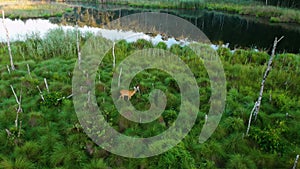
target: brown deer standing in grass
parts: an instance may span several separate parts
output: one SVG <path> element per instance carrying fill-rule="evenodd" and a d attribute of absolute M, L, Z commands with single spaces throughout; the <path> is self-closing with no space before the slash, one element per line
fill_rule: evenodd
<path fill-rule="evenodd" d="M 136 87 L 135 86 L 133 91 L 131 90 L 120 90 L 120 97 L 118 98 L 122 98 L 124 101 L 124 97 L 127 96 L 129 101 L 131 97 L 138 91 L 140 91 L 139 88 L 139 86 Z"/>

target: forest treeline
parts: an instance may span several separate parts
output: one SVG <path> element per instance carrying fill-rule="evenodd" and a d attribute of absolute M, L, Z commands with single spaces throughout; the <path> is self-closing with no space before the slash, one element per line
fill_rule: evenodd
<path fill-rule="evenodd" d="M 170 3 L 174 2 L 175 3 L 179 2 L 184 4 L 193 3 L 229 3 L 248 4 L 259 4 L 270 5 L 279 7 L 292 8 L 300 8 L 300 2 L 297 0 L 163 0 L 158 2 L 166 3 L 164 2 Z M 139 2 L 139 0 L 65 0 L 68 1 L 73 1 L 92 2 L 100 3 L 115 2 L 120 2 L 124 3 L 135 2 Z M 142 0 L 144 3 L 148 1 L 149 2 L 151 1 L 149 0 Z M 55 1 L 59 1 L 61 0 L 57 0 Z"/>
<path fill-rule="evenodd" d="M 136 50 L 150 48 L 163 49 L 171 52 L 181 58 L 189 67 L 193 73 L 199 86 L 200 100 L 200 106 L 196 123 L 188 135 L 174 148 L 162 154 L 153 157 L 140 159 L 126 158 L 112 154 L 98 146 L 85 134 L 78 120 L 73 106 L 72 93 L 72 79 L 74 66 L 77 62 L 77 56 L 76 32 L 57 29 L 48 32 L 45 37 L 41 38 L 37 35 L 28 35 L 27 40 L 23 42 L 14 42 L 10 44 L 16 70 L 10 70 L 7 44 L 0 43 L 0 81 L 0 168 L 73 168 L 179 168 L 228 168 L 232 169 L 261 168 L 292 168 L 296 155 L 300 153 L 300 126 L 299 122 L 300 116 L 300 56 L 296 54 L 282 53 L 275 56 L 270 74 L 266 81 L 261 108 L 256 121 L 252 122 L 249 136 L 245 135 L 250 113 L 259 94 L 261 80 L 270 56 L 267 52 L 262 52 L 250 49 L 237 49 L 233 51 L 227 48 L 220 47 L 217 51 L 224 67 L 227 83 L 227 93 L 226 104 L 220 124 L 209 140 L 202 144 L 198 142 L 199 134 L 205 121 L 205 115 L 209 112 L 211 90 L 209 78 L 202 61 L 188 46 L 173 45 L 169 48 L 162 42 L 155 45 L 148 41 L 142 39 L 130 43 L 122 40 L 115 44 L 114 50 L 117 65 Z M 174 78 L 165 72 L 154 69 L 145 70 L 137 74 L 131 82 L 130 88 L 140 85 L 140 93 L 136 93 L 131 99 L 132 104 L 139 110 L 147 110 L 149 106 L 149 94 L 154 88 L 164 91 L 168 101 L 166 107 L 159 120 L 144 124 L 135 123 L 127 120 L 119 114 L 115 107 L 110 94 L 111 80 L 116 71 L 113 66 L 112 48 L 106 55 L 99 67 L 95 81 L 95 91 L 97 102 L 104 114 L 108 123 L 121 133 L 129 136 L 140 137 L 148 137 L 156 135 L 164 131 L 173 124 L 177 117 L 180 109 L 180 91 Z M 91 34 L 81 34 L 80 46 L 83 46 Z M 22 108 L 16 123 L 18 104 L 16 100 L 19 100 Z M 15 92 L 18 99 L 13 95 L 12 87 Z M 204 44 L 203 48 L 211 48 Z"/>

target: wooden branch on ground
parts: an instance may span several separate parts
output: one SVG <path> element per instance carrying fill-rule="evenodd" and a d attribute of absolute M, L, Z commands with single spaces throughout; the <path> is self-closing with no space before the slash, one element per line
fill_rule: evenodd
<path fill-rule="evenodd" d="M 10 45 L 9 33 L 7 28 L 5 24 L 5 17 L 4 10 L 2 10 L 2 18 L 3 16 L 2 20 L 3 26 L 6 32 L 7 43 L 8 49 L 10 60 L 11 68 L 13 72 L 15 69 L 14 63 L 13 62 L 13 58 Z"/>
<path fill-rule="evenodd" d="M 278 42 L 282 40 L 285 37 L 283 36 L 279 39 L 275 38 L 273 45 L 272 53 L 271 54 L 270 58 L 268 62 L 267 68 L 265 72 L 261 83 L 261 87 L 258 99 L 255 103 L 255 104 L 250 114 L 248 125 L 246 133 L 246 135 L 247 137 L 250 129 L 252 118 L 252 116 L 254 116 L 256 121 L 256 119 L 260 109 L 262 97 L 264 89 L 265 82 L 269 73 L 271 69 L 271 67 L 275 53 Z"/>
<path fill-rule="evenodd" d="M 60 98 L 56 100 L 59 101 L 64 99 L 68 99 L 72 97 L 73 95 L 73 93 L 69 95 L 70 96 Z"/>

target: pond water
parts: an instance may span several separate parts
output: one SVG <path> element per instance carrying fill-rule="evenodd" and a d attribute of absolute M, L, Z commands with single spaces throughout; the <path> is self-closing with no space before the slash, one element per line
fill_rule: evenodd
<path fill-rule="evenodd" d="M 25 40 L 29 36 L 34 34 L 43 37 L 48 31 L 52 29 L 56 29 L 60 28 L 66 31 L 70 30 L 74 30 L 77 28 L 73 26 L 66 26 L 52 23 L 48 20 L 42 19 L 29 19 L 25 21 L 18 20 L 4 19 L 5 26 L 9 32 L 10 41 L 21 41 Z M 161 42 L 166 43 L 168 47 L 174 44 L 184 45 L 188 44 L 188 42 L 177 40 L 173 38 L 164 39 L 161 35 L 151 36 L 145 34 L 141 32 L 111 30 L 94 27 L 86 26 L 78 27 L 78 30 L 83 33 L 101 34 L 104 38 L 109 39 L 115 41 L 119 40 L 124 39 L 129 42 L 135 41 L 139 39 L 145 39 L 151 41 L 155 45 Z M 0 42 L 7 42 L 6 32 L 2 23 L 0 28 Z M 4 20 L 0 19 L 0 23 L 1 23 Z"/>
<path fill-rule="evenodd" d="M 14 21 L 10 20 L 5 21 L 12 37 L 22 39 L 24 34 L 34 31 L 44 34 L 48 29 L 60 27 L 58 26 L 62 24 L 64 29 L 73 29 L 75 24 L 78 23 L 81 31 L 90 31 L 95 32 L 100 31 L 104 37 L 114 40 L 130 36 L 134 39 L 140 38 L 151 39 L 155 44 L 164 39 L 158 35 L 154 37 L 151 37 L 142 33 L 136 33 L 136 35 L 132 32 L 123 32 L 112 30 L 101 29 L 107 22 L 132 14 L 143 12 L 161 12 L 175 15 L 187 20 L 195 25 L 204 32 L 206 36 L 210 39 L 213 44 L 229 44 L 230 49 L 239 48 L 252 48 L 270 51 L 274 38 L 277 37 L 286 36 L 278 45 L 277 50 L 281 52 L 285 52 L 300 53 L 300 25 L 292 24 L 272 24 L 268 21 L 256 18 L 241 16 L 233 14 L 227 14 L 220 12 L 201 10 L 177 10 L 155 9 L 150 9 L 134 8 L 126 6 L 107 5 L 97 4 L 80 4 L 76 3 L 73 11 L 65 14 L 60 18 L 50 18 L 50 20 L 43 20 L 39 19 L 23 21 L 19 20 Z M 177 41 L 173 38 L 165 40 L 169 46 L 174 43 L 183 44 L 184 42 Z M 0 30 L 0 40 L 4 42 L 5 36 L 3 27 L 1 23 Z"/>
<path fill-rule="evenodd" d="M 261 19 L 254 17 L 241 16 L 236 14 L 230 14 L 221 12 L 202 10 L 183 10 L 151 9 L 134 8 L 126 6 L 121 6 L 97 4 L 77 4 L 77 6 L 72 13 L 64 15 L 61 23 L 68 24 L 75 23 L 74 19 L 78 19 L 84 24 L 94 26 L 100 26 L 105 24 L 105 20 L 113 20 L 123 16 L 143 12 L 159 12 L 173 14 L 189 21 L 195 25 L 205 33 L 212 43 L 217 44 L 221 42 L 224 44 L 229 43 L 229 48 L 255 48 L 263 50 L 270 50 L 272 46 L 275 37 L 286 36 L 278 45 L 277 50 L 283 52 L 300 53 L 300 24 L 295 24 L 271 23 L 267 20 Z"/>

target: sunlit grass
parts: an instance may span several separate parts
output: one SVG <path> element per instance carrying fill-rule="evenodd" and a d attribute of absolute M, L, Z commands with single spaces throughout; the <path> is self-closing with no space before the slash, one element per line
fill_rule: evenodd
<path fill-rule="evenodd" d="M 6 2 L 0 2 L 0 9 L 5 11 L 5 16 L 12 19 L 17 18 L 25 19 L 26 18 L 46 18 L 54 16 L 62 16 L 62 14 L 68 10 L 69 12 L 68 5 L 60 3 L 55 3 L 51 4 L 46 2 L 35 2 L 23 1 L 21 2 L 16 3 L 14 2 L 10 3 Z M 3 14 L 0 14 L 1 18 Z"/>

